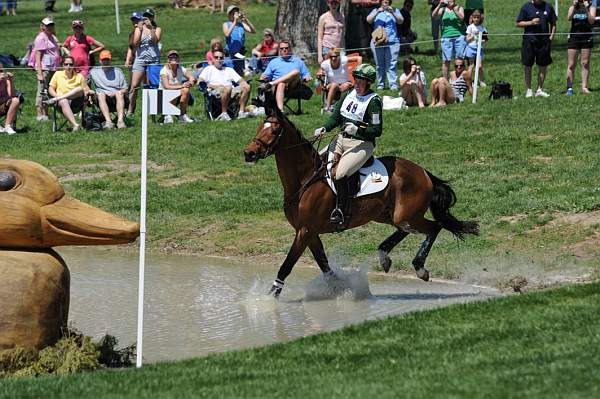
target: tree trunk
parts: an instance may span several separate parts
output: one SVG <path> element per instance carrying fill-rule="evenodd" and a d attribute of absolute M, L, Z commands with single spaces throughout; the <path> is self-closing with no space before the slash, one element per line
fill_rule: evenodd
<path fill-rule="evenodd" d="M 279 3 L 275 28 L 276 35 L 280 39 L 286 39 L 290 40 L 295 54 L 308 60 L 316 59 L 317 43 L 317 29 L 318 19 L 321 14 L 327 10 L 326 0 L 280 0 Z"/>

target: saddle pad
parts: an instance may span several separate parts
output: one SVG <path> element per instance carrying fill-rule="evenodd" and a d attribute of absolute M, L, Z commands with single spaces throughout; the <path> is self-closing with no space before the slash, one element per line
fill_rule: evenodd
<path fill-rule="evenodd" d="M 360 191 L 353 198 L 369 195 L 381 191 L 387 187 L 389 180 L 388 172 L 383 163 L 377 158 L 375 158 L 371 166 L 361 168 L 358 172 L 360 175 Z M 327 182 L 333 192 L 337 194 L 333 182 L 331 178 L 333 162 L 333 152 L 328 152 L 327 178 Z"/>

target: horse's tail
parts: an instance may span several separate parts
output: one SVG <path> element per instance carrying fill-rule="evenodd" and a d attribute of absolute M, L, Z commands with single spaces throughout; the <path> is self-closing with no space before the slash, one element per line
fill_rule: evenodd
<path fill-rule="evenodd" d="M 443 228 L 449 231 L 459 239 L 463 240 L 465 234 L 479 235 L 479 224 L 475 221 L 461 221 L 457 219 L 450 213 L 450 209 L 456 204 L 456 195 L 450 186 L 447 181 L 441 180 L 426 170 L 426 171 L 433 184 L 433 194 L 430 206 L 431 211 L 435 220 L 441 224 Z"/>

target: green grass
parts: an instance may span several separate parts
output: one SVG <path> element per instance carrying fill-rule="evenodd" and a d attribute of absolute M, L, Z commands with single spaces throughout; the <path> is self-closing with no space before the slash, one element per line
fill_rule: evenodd
<path fill-rule="evenodd" d="M 600 365 L 600 312 L 597 305 L 600 298 L 600 284 L 592 284 L 449 307 L 371 322 L 337 331 L 263 348 L 216 355 L 181 362 L 156 364 L 137 370 L 85 373 L 65 377 L 7 380 L 0 385 L 0 398 L 143 398 L 252 398 L 275 397 L 298 398 L 368 398 L 499 398 L 516 397 L 539 398 L 591 398 L 600 396 L 600 379 L 597 370 Z"/>

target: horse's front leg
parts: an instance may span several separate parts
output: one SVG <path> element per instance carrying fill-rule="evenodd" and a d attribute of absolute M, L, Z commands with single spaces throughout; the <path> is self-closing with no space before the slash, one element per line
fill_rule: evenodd
<path fill-rule="evenodd" d="M 306 248 L 312 237 L 308 233 L 308 228 L 302 227 L 296 231 L 296 236 L 287 256 L 279 270 L 276 278 L 269 292 L 269 294 L 274 296 L 275 298 L 279 297 L 283 288 L 285 279 L 289 276 L 294 266 Z"/>

